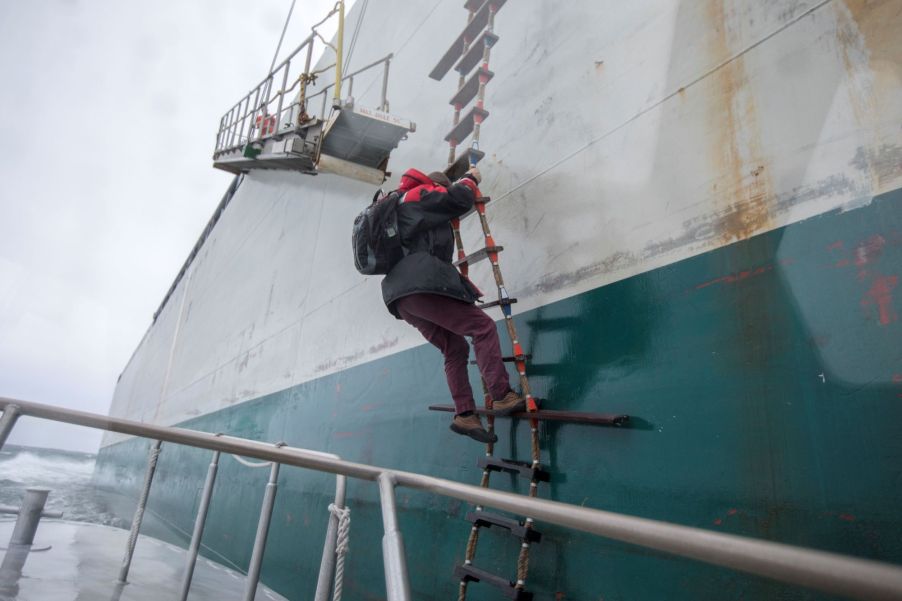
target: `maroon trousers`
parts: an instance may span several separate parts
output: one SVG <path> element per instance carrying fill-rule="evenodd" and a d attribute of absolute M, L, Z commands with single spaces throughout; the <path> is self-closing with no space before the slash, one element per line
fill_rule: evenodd
<path fill-rule="evenodd" d="M 509 378 L 502 359 L 499 340 L 494 322 L 482 309 L 462 301 L 435 294 L 418 293 L 407 296 L 396 301 L 395 307 L 403 319 L 418 329 L 427 340 L 441 351 L 444 357 L 447 382 L 458 414 L 476 408 L 469 380 L 467 367 L 469 356 L 469 346 L 463 336 L 472 337 L 478 367 L 493 399 L 501 399 L 511 390 Z"/>

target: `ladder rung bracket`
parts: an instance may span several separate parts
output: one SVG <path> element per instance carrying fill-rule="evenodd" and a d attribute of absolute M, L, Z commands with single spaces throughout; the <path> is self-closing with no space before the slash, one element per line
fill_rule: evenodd
<path fill-rule="evenodd" d="M 454 140 L 456 144 L 460 144 L 473 130 L 477 119 L 483 120 L 489 116 L 489 111 L 474 106 L 463 116 L 455 127 L 445 136 L 444 140 L 449 142 Z"/>
<path fill-rule="evenodd" d="M 534 598 L 532 593 L 524 590 L 514 588 L 515 583 L 503 577 L 492 574 L 489 572 L 471 565 L 457 565 L 454 571 L 455 576 L 462 580 L 469 582 L 482 582 L 490 585 L 498 589 L 505 598 L 512 599 L 519 601 L 530 601 Z"/>
<path fill-rule="evenodd" d="M 497 306 L 508 306 L 517 302 L 517 298 L 509 298 L 505 299 L 500 299 L 477 305 L 483 309 L 489 308 Z"/>
<path fill-rule="evenodd" d="M 458 260 L 453 263 L 454 266 L 459 266 L 463 264 L 471 265 L 490 256 L 492 254 L 499 252 L 503 250 L 503 246 L 491 246 L 480 249 L 463 258 Z"/>
<path fill-rule="evenodd" d="M 466 26 L 464 30 L 453 43 L 430 73 L 429 78 L 440 81 L 463 54 L 466 40 L 475 40 L 476 36 L 488 25 L 490 8 L 493 6 L 496 12 L 505 4 L 506 0 L 486 0 L 476 12 L 471 20 Z"/>
<path fill-rule="evenodd" d="M 464 84 L 451 99 L 449 103 L 453 106 L 465 106 L 477 95 L 480 83 L 480 77 L 484 77 L 488 82 L 494 77 L 494 72 L 480 67 Z"/>
<path fill-rule="evenodd" d="M 499 37 L 495 34 L 488 31 L 484 31 L 457 63 L 453 68 L 463 77 L 472 70 L 483 58 L 485 47 L 491 47 L 498 41 Z"/>
<path fill-rule="evenodd" d="M 627 414 L 609 414 L 538 409 L 540 410 L 533 412 L 526 411 L 514 413 L 508 416 L 495 416 L 497 420 L 506 417 L 524 419 L 533 419 L 541 421 L 560 421 L 578 424 L 619 427 L 628 426 L 630 418 Z M 429 405 L 428 410 L 443 412 L 454 412 L 456 408 L 452 405 L 439 405 Z M 480 415 L 495 415 L 490 411 L 478 407 L 475 412 Z"/>
<path fill-rule="evenodd" d="M 501 471 L 525 477 L 536 482 L 546 482 L 550 481 L 550 473 L 540 468 L 533 468 L 532 463 L 513 460 L 500 459 L 496 457 L 483 457 L 478 460 L 478 467 L 492 471 Z"/>
<path fill-rule="evenodd" d="M 469 11 L 474 11 L 481 7 L 485 0 L 466 0 L 464 8 Z"/>
<path fill-rule="evenodd" d="M 502 359 L 503 362 L 515 362 L 528 360 L 532 356 L 528 354 L 523 355 L 509 356 L 503 356 Z M 477 361 L 473 360 L 469 362 L 472 365 L 477 365 Z"/>
<path fill-rule="evenodd" d="M 527 528 L 523 523 L 516 519 L 503 516 L 492 512 L 484 511 L 472 511 L 467 513 L 465 519 L 477 526 L 482 527 L 489 527 L 496 526 L 508 530 L 512 535 L 531 543 L 540 543 L 542 534 L 533 528 Z"/>
<path fill-rule="evenodd" d="M 482 197 L 476 199 L 474 203 L 474 208 L 470 210 L 459 218 L 461 220 L 465 218 L 471 214 L 476 212 L 476 207 L 479 205 L 483 205 L 483 206 L 487 204 L 491 201 L 491 197 Z M 455 178 L 452 178 L 452 182 Z"/>

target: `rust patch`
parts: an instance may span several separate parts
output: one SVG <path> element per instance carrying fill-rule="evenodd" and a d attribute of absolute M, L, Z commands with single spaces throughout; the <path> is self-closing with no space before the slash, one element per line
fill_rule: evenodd
<path fill-rule="evenodd" d="M 765 274 L 774 270 L 778 264 L 767 264 L 751 269 L 736 272 L 699 284 L 695 288 L 696 290 L 701 289 L 718 284 L 731 284 L 739 282 L 758 276 Z M 787 265 L 791 263 L 791 260 L 785 259 L 780 262 L 781 265 Z"/>
<path fill-rule="evenodd" d="M 898 0 L 846 0 L 845 3 L 836 3 L 837 27 L 836 34 L 839 56 L 847 75 L 849 98 L 858 126 L 875 134 L 871 149 L 860 149 L 852 163 L 867 173 L 876 193 L 895 187 L 902 176 L 898 163 L 898 151 L 881 144 L 881 136 L 885 130 L 884 119 L 897 112 L 897 100 L 902 77 L 902 5 Z"/>
<path fill-rule="evenodd" d="M 894 101 L 892 93 L 897 90 L 902 76 L 902 16 L 902 4 L 897 0 L 845 0 L 845 6 L 854 22 L 859 35 L 861 44 L 867 49 L 870 67 L 874 74 L 878 103 L 883 100 Z"/>
<path fill-rule="evenodd" d="M 712 241 L 719 241 L 720 223 L 729 218 L 738 218 L 749 208 L 746 202 L 735 202 L 732 206 L 684 221 L 680 235 L 675 237 L 646 245 L 644 257 L 651 257 L 693 244 L 700 243 L 710 246 Z M 843 196 L 855 190 L 855 182 L 843 175 L 834 174 L 809 186 L 797 188 L 785 193 L 776 195 L 770 205 L 770 216 L 775 219 L 791 210 L 795 206 L 826 197 Z"/>
<path fill-rule="evenodd" d="M 880 270 L 881 259 L 887 246 L 895 246 L 899 244 L 891 234 L 889 240 L 878 232 L 849 248 L 849 256 L 834 263 L 835 267 L 854 267 L 855 278 L 865 287 L 860 300 L 861 309 L 867 318 L 876 317 L 875 322 L 881 326 L 887 326 L 899 320 L 892 293 L 899 283 L 898 275 L 888 275 Z M 842 246 L 835 249 L 841 250 Z"/>
<path fill-rule="evenodd" d="M 898 284 L 898 276 L 881 276 L 873 279 L 872 285 L 860 302 L 865 312 L 870 312 L 869 308 L 875 305 L 877 312 L 877 318 L 880 325 L 885 326 L 896 321 L 898 317 L 892 306 L 892 291 Z"/>
<path fill-rule="evenodd" d="M 768 202 L 771 198 L 771 185 L 765 166 L 767 162 L 761 150 L 759 127 L 754 99 L 746 87 L 747 79 L 743 58 L 739 57 L 711 75 L 708 94 L 713 131 L 709 139 L 709 154 L 712 158 L 717 179 L 712 189 L 715 213 L 722 216 L 716 226 L 716 232 L 722 244 L 745 239 L 773 227 L 773 221 Z M 731 54 L 728 39 L 728 24 L 740 21 L 738 16 L 724 13 L 724 3 L 720 0 L 709 0 L 707 14 L 712 33 L 710 51 L 713 62 L 722 61 Z"/>

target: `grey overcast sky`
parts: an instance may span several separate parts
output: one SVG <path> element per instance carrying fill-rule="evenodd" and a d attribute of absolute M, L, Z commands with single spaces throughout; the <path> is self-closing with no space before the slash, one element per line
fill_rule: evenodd
<path fill-rule="evenodd" d="M 158 0 L 151 2 L 112 0 L 32 0 L 0 2 L 0 229 L 0 395 L 106 413 L 117 378 L 150 323 L 153 314 L 232 178 L 211 167 L 212 146 L 221 114 L 266 76 L 291 0 Z M 10 438 L 11 443 L 95 451 L 101 435 L 94 431 L 23 418 Z M 296 47 L 335 0 L 300 0 L 296 5 L 280 56 Z"/>

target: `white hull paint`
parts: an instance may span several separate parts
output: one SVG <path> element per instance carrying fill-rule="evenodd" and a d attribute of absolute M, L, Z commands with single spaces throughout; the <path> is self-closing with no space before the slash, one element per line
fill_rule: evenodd
<path fill-rule="evenodd" d="M 730 1 L 510 1 L 499 11 L 486 106 L 491 113 L 483 128 L 483 192 L 494 199 L 487 210 L 497 242 L 505 247 L 501 261 L 508 287 L 522 312 L 838 208 L 851 209 L 902 185 L 902 9 L 899 2 L 792 1 L 773 3 Z M 378 278 L 355 273 L 349 246 L 350 224 L 375 191 L 373 186 L 331 175 L 310 176 L 283 172 L 250 172 L 126 367 L 115 392 L 111 414 L 161 424 L 174 424 L 422 344 L 420 334 L 384 311 Z M 351 68 L 394 52 L 389 89 L 390 111 L 417 123 L 417 130 L 392 156 L 393 181 L 408 165 L 430 170 L 444 165 L 456 75 L 436 83 L 426 75 L 466 22 L 460 2 L 369 1 Z M 376 106 L 381 84 L 377 75 L 354 82 L 358 105 Z M 488 266 L 479 263 L 470 275 L 491 297 L 494 289 Z M 463 227 L 466 248 L 479 248 L 479 225 L 472 220 Z M 352 28 L 359 15 L 359 5 L 347 21 Z M 104 446 L 122 439 L 108 434 Z"/>

